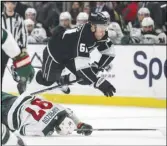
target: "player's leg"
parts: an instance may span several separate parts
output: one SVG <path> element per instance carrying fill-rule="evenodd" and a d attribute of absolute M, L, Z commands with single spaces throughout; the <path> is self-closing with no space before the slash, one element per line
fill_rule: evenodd
<path fill-rule="evenodd" d="M 13 130 L 17 130 L 16 129 L 12 127 L 19 127 L 14 125 L 18 125 L 18 121 L 20 121 L 19 116 L 17 112 L 14 112 L 15 115 L 14 116 L 12 115 L 9 116 L 14 118 L 11 118 L 11 120 L 8 119 L 9 111 L 10 111 L 13 104 L 14 104 L 18 97 L 16 96 L 14 96 L 10 94 L 3 92 L 2 91 L 1 98 L 2 101 L 1 104 L 2 109 L 1 107 L 2 112 L 1 110 L 2 119 L 2 123 L 4 123 L 9 129 L 15 131 Z M 14 110 L 17 111 L 19 110 Z"/>
<path fill-rule="evenodd" d="M 23 140 L 18 136 L 17 136 L 9 130 L 6 126 L 7 125 L 2 124 L 1 128 L 2 126 L 2 142 L 1 140 L 3 146 L 4 145 L 9 145 L 7 146 L 12 145 L 25 146 L 25 144 Z"/>
<path fill-rule="evenodd" d="M 64 65 L 54 61 L 53 59 L 49 54 L 47 49 L 45 48 L 44 52 L 43 53 L 43 59 L 42 70 L 39 71 L 36 76 L 36 81 L 40 84 L 47 86 L 49 86 L 58 81 L 59 81 L 63 70 L 65 67 Z M 64 85 L 61 89 L 64 93 L 68 94 L 70 91 L 70 89 L 65 86 Z"/>
<path fill-rule="evenodd" d="M 17 136 L 9 130 L 9 123 L 11 122 L 8 122 L 8 114 L 11 107 L 15 101 L 16 101 L 17 97 L 10 94 L 8 94 L 4 92 L 1 93 L 1 97 L 2 103 L 1 101 L 1 106 L 2 124 L 3 122 L 2 127 L 2 144 L 5 145 L 16 145 L 23 146 L 25 145 L 22 139 L 18 136 Z M 15 122 L 17 121 L 15 120 L 14 120 Z"/>

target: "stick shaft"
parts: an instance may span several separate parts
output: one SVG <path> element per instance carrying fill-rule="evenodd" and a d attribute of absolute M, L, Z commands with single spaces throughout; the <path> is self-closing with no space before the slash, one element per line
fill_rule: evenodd
<path fill-rule="evenodd" d="M 61 85 L 56 85 L 54 86 L 40 90 L 37 91 L 30 94 L 30 95 L 34 95 L 42 93 L 56 88 L 61 87 L 63 86 Z M 79 80 L 73 80 L 75 81 L 71 81 L 69 84 L 75 83 L 75 82 Z"/>
<path fill-rule="evenodd" d="M 159 129 L 155 129 L 141 128 L 119 128 L 107 129 L 109 128 L 105 129 L 101 128 L 102 129 L 98 128 L 100 129 L 77 129 L 74 131 L 85 131 L 89 130 L 94 131 L 155 131 Z"/>

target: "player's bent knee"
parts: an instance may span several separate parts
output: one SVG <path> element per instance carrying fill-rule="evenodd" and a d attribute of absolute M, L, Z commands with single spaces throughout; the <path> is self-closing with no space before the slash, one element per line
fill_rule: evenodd
<path fill-rule="evenodd" d="M 42 71 L 40 70 L 39 70 L 36 75 L 36 79 L 37 83 L 41 85 L 48 86 L 52 85 L 54 82 L 46 81 L 46 79 L 44 79 L 42 75 Z"/>

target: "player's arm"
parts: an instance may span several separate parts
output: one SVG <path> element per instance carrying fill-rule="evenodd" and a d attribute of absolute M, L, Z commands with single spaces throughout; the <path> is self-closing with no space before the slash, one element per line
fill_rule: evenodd
<path fill-rule="evenodd" d="M 84 26 L 81 30 L 82 34 L 80 35 L 81 37 L 78 43 L 77 50 L 77 57 L 75 59 L 75 63 L 77 74 L 77 76 L 85 81 L 89 84 L 93 84 L 95 88 L 97 88 L 101 91 L 102 91 L 104 95 L 109 96 L 113 96 L 113 92 L 115 92 L 115 88 L 106 80 L 103 78 L 99 78 L 97 77 L 89 63 L 90 63 L 90 59 L 89 54 L 90 53 L 86 45 L 87 44 L 86 40 L 87 36 L 87 34 L 84 34 Z M 107 56 L 107 61 L 106 59 L 106 55 L 103 55 L 105 56 L 101 58 L 103 59 L 101 60 L 105 59 L 105 61 L 103 62 L 100 61 L 101 64 L 104 65 L 108 63 L 108 59 L 110 62 L 110 57 Z M 106 51 L 102 50 L 104 53 L 105 54 L 105 52 Z"/>
<path fill-rule="evenodd" d="M 89 55 L 90 53 L 87 46 L 88 40 L 87 41 L 87 36 L 90 35 L 90 26 L 86 24 L 82 26 L 80 31 L 78 32 L 80 33 L 79 36 L 80 36 L 77 43 L 77 55 L 74 61 L 75 61 L 75 65 L 77 73 L 77 76 L 82 79 L 86 81 L 87 81 L 88 84 L 94 84 L 98 79 L 89 64 L 90 62 L 90 55 Z"/>
<path fill-rule="evenodd" d="M 21 53 L 21 51 L 17 44 L 17 43 L 14 39 L 11 33 L 6 30 L 2 28 L 2 35 L 1 39 L 2 43 L 2 48 L 5 53 L 11 58 L 15 58 L 17 56 Z"/>
<path fill-rule="evenodd" d="M 105 41 L 104 39 L 104 42 L 100 44 L 97 48 L 102 55 L 98 63 L 98 69 L 100 70 L 106 67 L 111 64 L 112 61 L 115 57 L 114 48 L 113 44 L 109 38 L 108 37 Z"/>
<path fill-rule="evenodd" d="M 34 70 L 32 66 L 31 65 L 31 61 L 30 57 L 26 51 L 21 51 L 17 43 L 14 39 L 11 33 L 4 29 L 2 29 L 2 38 L 1 36 L 2 44 L 2 48 L 7 55 L 11 58 L 12 58 L 13 62 L 13 63 L 15 70 L 20 78 L 25 78 L 24 80 L 31 82 L 32 79 L 34 75 Z"/>

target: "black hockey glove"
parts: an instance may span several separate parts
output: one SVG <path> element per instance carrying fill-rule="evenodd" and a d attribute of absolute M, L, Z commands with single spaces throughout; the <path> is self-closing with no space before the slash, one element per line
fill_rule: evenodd
<path fill-rule="evenodd" d="M 78 131 L 77 132 L 78 134 L 82 134 L 86 136 L 87 136 L 91 135 L 92 131 L 92 126 L 84 123 L 79 123 L 77 127 Z"/>
<path fill-rule="evenodd" d="M 99 78 L 95 84 L 94 83 L 94 87 L 100 89 L 98 90 L 102 91 L 105 96 L 109 97 L 113 96 L 113 91 L 115 94 L 116 90 L 115 87 L 106 80 L 103 78 Z"/>

